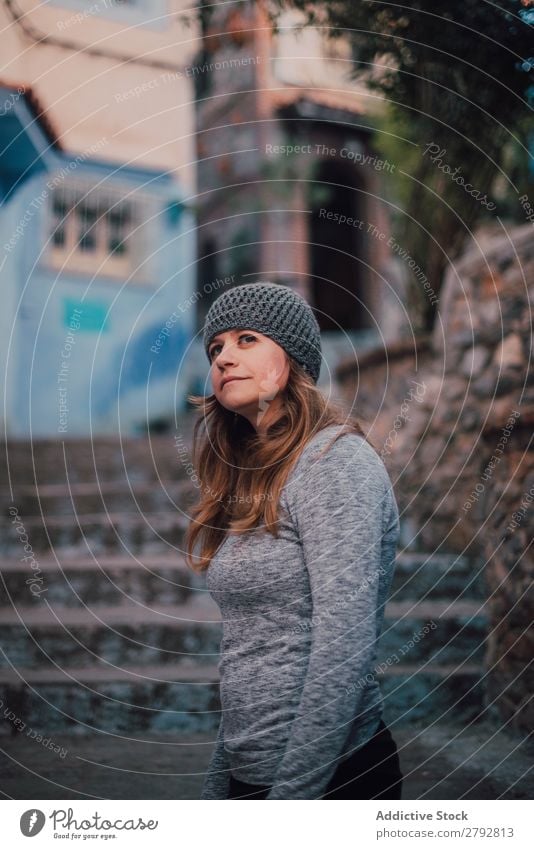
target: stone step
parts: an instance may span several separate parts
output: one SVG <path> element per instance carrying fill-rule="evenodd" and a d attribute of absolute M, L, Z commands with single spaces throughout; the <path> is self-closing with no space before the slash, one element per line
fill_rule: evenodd
<path fill-rule="evenodd" d="M 401 664 L 390 667 L 377 677 L 380 682 L 384 701 L 384 720 L 387 724 L 396 725 L 421 720 L 426 721 L 470 721 L 481 714 L 486 704 L 486 677 L 481 664 L 466 663 L 442 665 L 437 663 L 419 664 Z"/>
<path fill-rule="evenodd" d="M 91 666 L 97 662 L 120 665 L 160 663 L 164 664 L 186 659 L 190 662 L 214 662 L 218 654 L 221 635 L 221 624 L 218 618 L 218 610 L 207 595 L 201 602 L 185 605 L 160 605 L 153 609 L 138 605 L 96 606 L 90 609 L 45 605 L 0 610 L 0 643 L 3 648 L 0 666 L 28 667 L 39 668 L 47 658 L 60 666 Z"/>
<path fill-rule="evenodd" d="M 108 667 L 66 668 L 45 671 L 20 668 L 17 672 L 18 684 L 14 679 L 13 671 L 0 671 L 0 697 L 3 701 L 4 709 L 0 719 L 0 735 L 18 730 L 16 716 L 34 730 L 48 735 L 55 732 L 87 733 L 96 729 L 103 729 L 108 733 L 130 733 L 150 731 L 172 731 L 190 733 L 215 730 L 218 725 L 220 708 L 218 674 L 215 666 L 198 667 L 175 663 L 170 665 L 137 667 L 122 670 Z"/>
<path fill-rule="evenodd" d="M 140 627 L 145 625 L 164 624 L 171 628 L 181 628 L 196 624 L 220 624 L 220 615 L 218 607 L 206 592 L 194 604 L 178 605 L 169 605 L 161 604 L 151 608 L 142 605 L 126 604 L 109 606 L 97 605 L 91 608 L 85 607 L 81 609 L 43 604 L 37 606 L 0 609 L 0 622 L 2 626 L 15 626 L 21 624 L 25 627 L 36 627 L 54 629 L 62 626 L 69 627 L 81 626 L 92 629 L 127 624 Z"/>
<path fill-rule="evenodd" d="M 23 519 L 24 532 L 34 552 L 45 553 L 51 550 L 66 549 L 73 553 L 133 552 L 137 554 L 148 547 L 152 551 L 168 551 L 169 547 L 183 548 L 184 533 L 188 525 L 188 518 L 183 511 L 143 514 L 138 511 L 115 513 L 98 512 L 91 514 L 79 514 L 74 517 L 62 515 L 48 515 L 44 518 L 32 516 Z M 15 557 L 23 555 L 23 547 L 20 536 L 12 523 L 3 521 L 0 525 L 0 553 L 6 556 Z"/>
<path fill-rule="evenodd" d="M 0 608 L 0 639 L 5 655 L 0 665 L 38 667 L 48 655 L 58 665 L 88 666 L 101 657 L 111 664 L 126 665 L 134 661 L 145 663 L 167 663 L 179 657 L 213 659 L 217 655 L 222 628 L 219 610 L 207 591 L 198 591 L 194 602 L 181 605 L 157 604 L 150 608 L 143 604 L 99 605 L 88 608 L 48 604 Z M 469 656 L 472 662 L 482 659 L 487 625 L 484 613 L 478 602 L 426 602 L 419 603 L 405 602 L 391 603 L 387 605 L 377 662 L 393 664 L 402 659 L 415 663 L 431 660 L 444 664 L 458 662 Z"/>
<path fill-rule="evenodd" d="M 111 437 L 55 439 L 19 440 L 10 439 L 5 445 L 4 452 L 7 461 L 0 471 L 0 486 L 5 487 L 12 483 L 14 487 L 57 483 L 98 482 L 114 481 L 123 483 L 126 489 L 130 484 L 186 477 L 186 467 L 191 460 L 192 446 L 192 418 L 183 416 L 178 422 L 178 429 L 167 434 L 122 438 Z M 11 474 L 11 481 L 3 467 L 8 464 Z"/>
<path fill-rule="evenodd" d="M 485 655 L 485 641 L 488 629 L 488 617 L 487 606 L 478 601 L 462 600 L 450 602 L 446 600 L 414 602 L 410 600 L 401 602 L 388 602 L 379 644 L 378 656 L 379 662 L 395 661 L 395 657 L 409 659 L 409 663 L 417 663 L 429 660 L 442 664 L 457 663 L 469 657 L 471 662 L 482 661 Z"/>
<path fill-rule="evenodd" d="M 184 604 L 196 590 L 205 589 L 205 577 L 194 572 L 188 567 L 182 554 L 129 556 L 105 554 L 91 557 L 85 551 L 85 555 L 67 556 L 62 551 L 56 552 L 57 559 L 52 559 L 49 552 L 35 557 L 38 568 L 13 557 L 4 560 L 0 568 L 4 582 L 0 589 L 0 606 L 5 606 L 9 599 L 16 604 L 40 603 L 38 589 L 30 593 L 31 578 L 42 578 L 39 585 L 46 588 L 46 599 L 50 604 L 59 603 L 69 606 L 128 603 L 129 599 L 139 604 L 168 603 Z M 398 557 L 388 604 L 410 600 L 481 600 L 486 597 L 482 572 L 447 558 L 421 559 L 401 552 Z"/>
<path fill-rule="evenodd" d="M 0 589 L 0 606 L 40 604 L 45 595 L 48 603 L 76 607 L 99 604 L 110 605 L 134 603 L 147 605 L 162 604 L 183 604 L 206 592 L 205 577 L 189 568 L 183 556 L 177 553 L 173 556 L 144 556 L 138 559 L 133 556 L 62 557 L 52 561 L 49 556 L 37 559 L 38 568 L 21 561 L 5 560 L 0 568 L 3 580 Z"/>
<path fill-rule="evenodd" d="M 9 713 L 0 716 L 0 736 L 19 730 L 13 717 L 18 717 L 36 732 L 43 734 L 73 732 L 80 734 L 103 728 L 109 733 L 146 733 L 162 731 L 192 733 L 217 730 L 220 717 L 219 683 L 217 667 L 213 665 L 199 666 L 172 663 L 167 665 L 134 666 L 122 669 L 107 667 L 72 667 L 41 669 L 0 670 L 0 696 Z M 413 665 L 400 664 L 378 674 L 384 699 L 384 720 L 397 726 L 420 719 L 427 721 L 443 718 L 468 721 L 479 714 L 483 708 L 484 688 L 480 667 L 475 665 L 417 667 Z"/>
<path fill-rule="evenodd" d="M 16 668 L 0 668 L 0 686 L 23 687 L 27 685 L 48 684 L 70 684 L 78 682 L 82 684 L 98 684 L 120 682 L 139 683 L 143 681 L 151 681 L 164 684 L 181 683 L 211 684 L 220 681 L 217 663 L 198 664 L 185 660 L 178 663 L 121 667 L 109 665 L 80 667 L 61 667 L 51 664 L 37 668 L 20 667 Z"/>
<path fill-rule="evenodd" d="M 389 595 L 390 602 L 400 601 L 411 598 L 423 600 L 426 596 L 432 600 L 441 599 L 485 599 L 487 595 L 484 570 L 479 563 L 474 562 L 469 558 L 452 554 L 422 553 L 399 551 L 396 560 L 395 571 Z"/>
<path fill-rule="evenodd" d="M 23 524 L 33 521 L 36 517 L 61 516 L 69 516 L 74 522 L 78 514 L 115 513 L 130 512 L 143 514 L 164 510 L 170 513 L 185 510 L 198 499 L 200 491 L 189 478 L 178 480 L 160 480 L 146 483 L 142 482 L 132 483 L 114 481 L 45 483 L 37 487 L 26 485 L 14 487 L 14 493 L 5 487 L 0 490 L 0 515 L 10 519 L 13 514 L 8 508 L 15 506 Z"/>

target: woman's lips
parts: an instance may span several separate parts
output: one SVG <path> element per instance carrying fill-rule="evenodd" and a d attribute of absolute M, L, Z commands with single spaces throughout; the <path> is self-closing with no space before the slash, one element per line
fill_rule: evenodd
<path fill-rule="evenodd" d="M 236 377 L 235 378 L 231 378 L 226 380 L 222 385 L 222 388 L 224 388 L 228 383 L 240 380 L 248 379 L 243 377 L 242 378 Z"/>

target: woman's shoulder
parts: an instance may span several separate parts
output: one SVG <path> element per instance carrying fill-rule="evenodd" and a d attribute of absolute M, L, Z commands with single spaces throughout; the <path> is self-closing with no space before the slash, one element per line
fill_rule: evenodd
<path fill-rule="evenodd" d="M 283 503 L 289 510 L 291 516 L 296 516 L 299 508 L 309 513 L 312 504 L 316 515 L 317 509 L 330 511 L 331 499 L 352 498 L 359 492 L 381 504 L 385 512 L 395 509 L 390 505 L 394 498 L 391 480 L 381 456 L 365 437 L 353 431 L 342 432 L 344 426 L 330 425 L 318 432 L 307 442 L 291 472 L 282 493 Z"/>
<path fill-rule="evenodd" d="M 364 436 L 353 431 L 344 431 L 344 425 L 333 424 L 327 426 L 316 433 L 310 438 L 301 452 L 295 467 L 300 476 L 303 472 L 314 469 L 320 474 L 336 468 L 346 469 L 348 467 L 355 470 L 365 468 L 377 472 L 382 476 L 387 473 L 383 460 L 375 449 Z"/>
<path fill-rule="evenodd" d="M 327 457 L 331 460 L 338 458 L 360 456 L 365 459 L 372 458 L 382 462 L 377 452 L 364 436 L 353 431 L 345 430 L 345 425 L 332 424 L 327 426 L 313 435 L 305 445 L 302 455 L 312 460 L 322 457 Z"/>

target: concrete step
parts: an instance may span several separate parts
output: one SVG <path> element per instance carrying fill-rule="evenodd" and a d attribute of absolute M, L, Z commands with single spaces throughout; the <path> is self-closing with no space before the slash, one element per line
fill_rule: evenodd
<path fill-rule="evenodd" d="M 0 468 L 0 486 L 6 487 L 11 483 L 15 488 L 25 485 L 34 485 L 40 488 L 41 484 L 120 481 L 128 489 L 128 481 L 133 484 L 169 479 L 187 478 L 186 467 L 191 458 L 192 440 L 192 418 L 181 417 L 177 425 L 177 430 L 164 434 L 124 438 L 109 437 L 56 439 L 16 440 L 10 439 L 4 446 L 3 454 L 6 458 L 6 468 Z M 11 471 L 10 480 L 7 473 L 7 465 Z"/>
<path fill-rule="evenodd" d="M 486 606 L 482 602 L 471 600 L 448 601 L 444 600 L 415 602 L 411 600 L 400 602 L 390 602 L 386 605 L 384 622 L 379 644 L 378 662 L 386 662 L 398 656 L 414 664 L 430 660 L 440 664 L 458 663 L 469 656 L 471 662 L 482 661 L 485 653 L 485 640 L 488 628 L 488 615 Z"/>
<path fill-rule="evenodd" d="M 484 671 L 480 664 L 466 663 L 443 665 L 430 661 L 422 664 L 400 664 L 388 667 L 384 672 L 378 674 L 384 701 L 384 722 L 394 724 L 419 721 L 469 721 L 480 715 L 486 703 L 486 683 Z"/>
<path fill-rule="evenodd" d="M 140 558 L 122 555 L 90 557 L 64 557 L 58 554 L 58 559 L 37 558 L 38 570 L 19 560 L 4 560 L 0 567 L 3 580 L 0 589 L 0 606 L 40 604 L 45 595 L 49 604 L 79 607 L 85 605 L 92 607 L 96 604 L 112 605 L 133 603 L 152 606 L 156 604 L 183 604 L 207 593 L 204 576 L 189 569 L 181 553 L 170 556 L 144 556 Z M 39 588 L 46 589 L 46 594 L 36 592 Z M 36 590 L 30 590 L 32 583 Z"/>
<path fill-rule="evenodd" d="M 87 733 L 96 730 L 103 730 L 107 733 L 165 732 L 194 733 L 215 730 L 218 726 L 220 706 L 217 668 L 212 663 L 204 666 L 172 663 L 168 665 L 134 667 L 119 669 L 112 667 L 63 668 L 0 670 L 0 694 L 4 707 L 0 720 L 0 735 L 5 736 L 21 730 L 21 720 L 36 732 L 48 735 L 55 732 Z"/>
<path fill-rule="evenodd" d="M 74 555 L 65 553 L 62 548 L 53 558 L 49 552 L 36 556 L 42 586 L 47 588 L 46 597 L 50 604 L 59 603 L 68 606 L 127 603 L 130 599 L 139 604 L 168 603 L 184 604 L 198 590 L 205 589 L 205 576 L 196 573 L 188 567 L 182 554 L 148 554 L 135 555 L 107 553 L 89 556 L 87 551 Z M 388 605 L 410 600 L 449 601 L 483 600 L 485 596 L 484 577 L 480 569 L 452 557 L 423 557 L 401 553 L 398 557 Z M 20 604 L 39 603 L 38 593 L 33 597 L 27 582 L 37 573 L 27 563 L 11 555 L 4 558 L 0 568 L 4 583 L 0 588 L 0 607 L 10 603 Z"/>
<path fill-rule="evenodd" d="M 156 603 L 151 605 L 128 603 L 108 606 L 100 604 L 81 608 L 50 603 L 0 608 L 0 639 L 8 660 L 0 661 L 0 665 L 38 666 L 42 661 L 43 654 L 48 655 L 58 664 L 88 665 L 94 655 L 116 664 L 128 664 L 136 657 L 144 662 L 168 662 L 169 655 L 189 653 L 214 654 L 218 649 L 217 639 L 222 631 L 219 610 L 208 592 L 199 590 L 192 601 L 182 605 Z M 378 663 L 392 664 L 408 660 L 411 664 L 430 660 L 446 664 L 463 661 L 467 656 L 474 662 L 483 658 L 487 621 L 479 602 L 428 602 L 401 602 L 388 604 L 379 646 Z"/>
<path fill-rule="evenodd" d="M 452 554 L 422 553 L 399 551 L 396 561 L 395 571 L 389 596 L 390 603 L 412 598 L 420 600 L 427 598 L 432 600 L 445 599 L 485 599 L 487 594 L 484 570 L 480 565 L 469 558 Z"/>
<path fill-rule="evenodd" d="M 98 684 L 120 682 L 138 683 L 142 681 L 151 681 L 164 684 L 181 682 L 203 684 L 219 682 L 218 664 L 210 663 L 201 664 L 186 660 L 176 663 L 121 667 L 110 665 L 96 665 L 84 667 L 61 667 L 48 663 L 42 665 L 38 668 L 0 668 L 0 686 L 21 687 L 40 684 L 70 684 L 78 682 L 82 684 Z"/>
<path fill-rule="evenodd" d="M 78 514 L 74 517 L 62 515 L 48 515 L 44 518 L 32 516 L 23 518 L 24 531 L 34 552 L 40 554 L 55 550 L 67 549 L 74 553 L 104 553 L 131 552 L 137 554 L 145 549 L 167 551 L 171 547 L 183 549 L 184 534 L 188 524 L 187 514 L 177 510 L 146 514 L 138 512 Z M 13 559 L 24 554 L 19 534 L 12 523 L 4 521 L 0 525 L 0 553 Z"/>
<path fill-rule="evenodd" d="M 117 668 L 112 666 L 62 667 L 0 669 L 0 697 L 13 715 L 0 715 L 0 734 L 7 735 L 19 729 L 14 717 L 22 717 L 25 723 L 40 733 L 72 731 L 87 733 L 93 729 L 104 728 L 109 732 L 140 732 L 217 730 L 220 708 L 218 668 L 213 664 L 199 665 L 187 660 L 175 663 Z M 391 667 L 377 675 L 382 687 L 385 721 L 398 724 L 420 720 L 471 720 L 483 710 L 484 682 L 479 666 L 465 664 L 457 666 L 428 665 L 424 667 L 404 664 Z"/>
<path fill-rule="evenodd" d="M 99 606 L 88 609 L 44 605 L 0 610 L 0 640 L 3 650 L 0 660 L 0 666 L 28 667 L 39 668 L 47 658 L 61 666 L 92 666 L 97 662 L 126 666 L 130 664 L 170 663 L 181 660 L 212 662 L 217 658 L 222 629 L 217 617 L 217 610 L 207 595 L 200 603 L 181 605 L 160 605 L 152 609 L 137 605 Z"/>
<path fill-rule="evenodd" d="M 12 626 L 21 625 L 25 628 L 36 627 L 54 629 L 63 626 L 67 627 L 82 626 L 89 628 L 112 627 L 116 625 L 129 624 L 140 627 L 151 624 L 165 624 L 172 628 L 177 627 L 181 628 L 196 624 L 220 624 L 220 616 L 218 608 L 207 592 L 193 604 L 177 605 L 160 604 L 151 608 L 140 605 L 123 604 L 110 606 L 100 605 L 92 607 L 76 608 L 41 604 L 36 606 L 0 609 L 0 621 L 2 626 Z"/>
<path fill-rule="evenodd" d="M 171 512 L 184 510 L 198 499 L 199 489 L 188 479 L 160 480 L 152 482 L 99 481 L 73 483 L 66 481 L 59 483 L 44 483 L 37 487 L 29 485 L 16 485 L 13 492 L 4 487 L 0 492 L 0 515 L 11 519 L 10 506 L 16 506 L 22 522 L 43 516 L 68 516 L 75 520 L 77 514 L 137 512 L 141 514 L 164 510 Z"/>

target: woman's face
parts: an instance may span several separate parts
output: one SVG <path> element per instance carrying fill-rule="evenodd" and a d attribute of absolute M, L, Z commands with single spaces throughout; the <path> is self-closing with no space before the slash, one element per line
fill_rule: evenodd
<path fill-rule="evenodd" d="M 269 337 L 253 330 L 240 329 L 221 332 L 211 339 L 208 349 L 211 366 L 211 375 L 214 392 L 219 402 L 227 409 L 240 414 L 247 418 L 255 429 L 259 428 L 267 410 L 277 408 L 281 402 L 281 392 L 286 386 L 289 373 L 289 360 L 285 350 Z M 239 379 L 227 380 L 231 377 Z"/>

